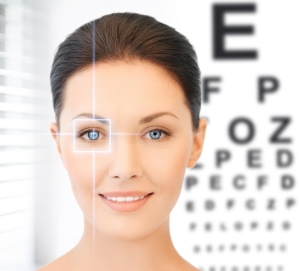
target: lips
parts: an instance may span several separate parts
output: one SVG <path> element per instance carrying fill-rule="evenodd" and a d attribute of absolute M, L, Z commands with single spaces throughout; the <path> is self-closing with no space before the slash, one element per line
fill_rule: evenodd
<path fill-rule="evenodd" d="M 102 196 L 109 200 L 119 202 L 129 202 L 136 201 L 142 199 L 147 196 L 147 195 L 145 196 L 140 196 L 142 197 L 137 196 L 123 197 L 108 197 Z"/>
<path fill-rule="evenodd" d="M 120 212 L 130 212 L 135 211 L 139 209 L 144 205 L 145 205 L 148 200 L 153 193 L 153 192 L 150 193 L 142 191 L 129 191 L 127 192 L 111 192 L 100 194 L 99 194 L 101 198 L 102 198 L 106 205 L 115 211 Z"/>
<path fill-rule="evenodd" d="M 153 194 L 153 192 L 148 193 L 150 192 L 140 191 L 129 191 L 125 192 L 119 191 L 114 191 L 116 192 L 111 192 L 103 193 L 99 194 L 105 197 L 137 197 L 146 196 L 150 194 Z"/>

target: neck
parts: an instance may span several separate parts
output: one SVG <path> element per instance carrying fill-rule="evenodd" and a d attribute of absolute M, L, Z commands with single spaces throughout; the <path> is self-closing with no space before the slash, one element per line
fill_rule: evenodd
<path fill-rule="evenodd" d="M 81 263 L 83 270 L 99 270 L 99 266 L 103 270 L 129 270 L 133 271 L 138 270 L 170 270 L 170 266 L 173 266 L 176 262 L 181 260 L 181 258 L 175 249 L 171 239 L 169 227 L 169 217 L 155 230 L 148 235 L 138 239 L 132 240 L 121 240 L 113 237 L 107 236 L 96 230 L 94 232 L 92 226 L 89 222 L 85 220 L 85 226 L 84 233 L 81 240 L 74 249 L 74 255 L 78 261 L 80 257 L 84 262 Z"/>

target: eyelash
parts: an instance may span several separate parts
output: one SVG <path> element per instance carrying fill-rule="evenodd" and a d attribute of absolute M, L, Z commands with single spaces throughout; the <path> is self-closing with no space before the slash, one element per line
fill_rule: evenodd
<path fill-rule="evenodd" d="M 105 134 L 100 131 L 96 129 L 86 129 L 84 130 L 79 132 L 77 136 L 77 138 L 83 139 L 84 140 L 90 143 L 93 143 L 97 141 L 99 139 L 93 140 L 88 140 L 83 138 L 83 136 L 89 133 L 90 132 L 98 132 L 100 135 L 99 134 L 99 138 L 101 134 L 102 135 L 106 136 L 105 135 Z"/>
<path fill-rule="evenodd" d="M 77 138 L 80 138 L 86 141 L 93 142 L 93 141 L 97 141 L 97 139 L 95 140 L 91 140 L 83 139 L 83 136 L 89 133 L 94 131 L 99 133 L 103 135 L 105 134 L 95 129 L 86 129 L 78 133 Z M 170 133 L 162 129 L 158 128 L 154 129 L 153 129 L 147 132 L 144 136 L 154 131 L 158 131 L 165 135 L 163 138 L 155 139 L 149 139 L 152 141 L 161 141 L 165 140 L 165 137 L 169 137 L 170 135 Z"/>

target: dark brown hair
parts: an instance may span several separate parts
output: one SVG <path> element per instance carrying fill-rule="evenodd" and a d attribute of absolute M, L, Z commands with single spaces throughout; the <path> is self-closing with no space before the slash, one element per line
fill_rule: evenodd
<path fill-rule="evenodd" d="M 191 113 L 193 129 L 197 131 L 201 104 L 200 71 L 198 66 L 196 53 L 186 37 L 181 34 L 171 27 L 156 20 L 152 17 L 139 14 L 138 13 L 115 13 L 107 15 L 83 25 L 68 36 L 59 46 L 55 55 L 50 76 L 54 109 L 56 116 L 57 123 L 59 124 L 59 118 L 63 104 L 63 91 L 66 81 L 75 73 L 91 66 L 93 62 L 102 62 L 118 60 L 144 60 L 163 67 L 179 84 L 183 90 L 186 98 L 186 103 L 189 108 Z"/>

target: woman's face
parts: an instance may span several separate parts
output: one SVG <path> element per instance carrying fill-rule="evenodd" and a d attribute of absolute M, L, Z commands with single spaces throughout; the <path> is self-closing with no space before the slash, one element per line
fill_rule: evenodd
<path fill-rule="evenodd" d="M 97 64 L 92 68 L 76 73 L 66 82 L 64 103 L 60 118 L 60 136 L 56 136 L 56 143 L 64 165 L 68 172 L 75 197 L 84 214 L 85 220 L 95 225 L 96 229 L 106 235 L 129 240 L 139 238 L 150 233 L 159 227 L 168 217 L 180 194 L 186 167 L 193 167 L 200 156 L 206 127 L 206 121 L 201 119 L 199 133 L 193 133 L 191 115 L 186 103 L 183 91 L 164 69 L 148 62 L 142 61 L 126 62 L 119 61 Z M 93 113 L 97 119 L 107 119 L 111 121 L 92 121 Z M 51 132 L 57 132 L 56 124 L 51 124 Z M 143 199 L 136 199 L 143 195 L 147 196 Z M 113 197 L 108 200 L 104 196 Z"/>

